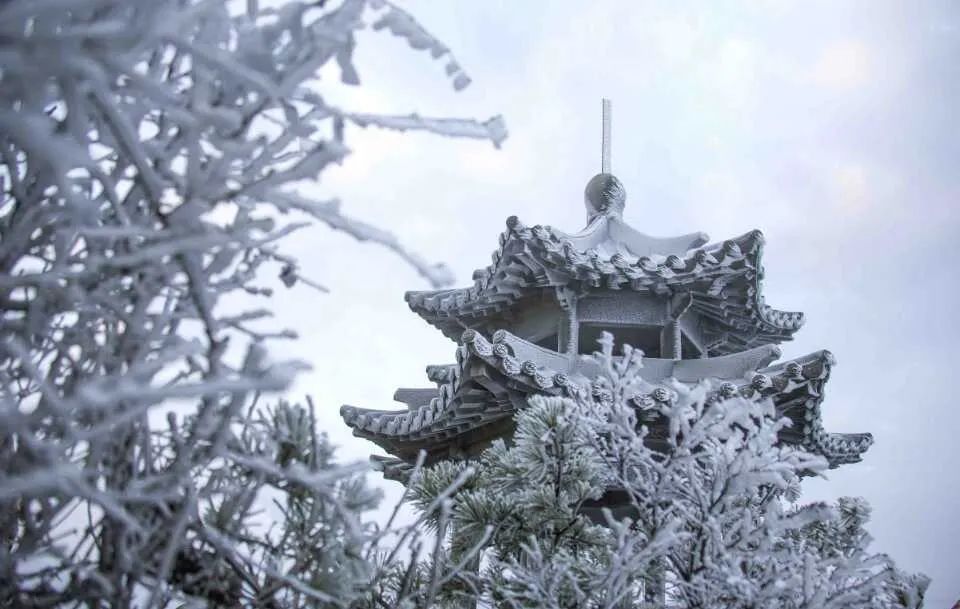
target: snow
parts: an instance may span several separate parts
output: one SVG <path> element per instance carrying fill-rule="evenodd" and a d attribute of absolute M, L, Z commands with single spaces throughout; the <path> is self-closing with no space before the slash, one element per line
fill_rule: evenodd
<path fill-rule="evenodd" d="M 22 604 L 41 594 L 53 605 L 84 603 L 87 596 L 120 608 L 136 601 L 164 607 L 190 598 L 231 605 L 262 593 L 291 608 L 304 595 L 340 606 L 373 588 L 389 589 L 389 576 L 421 540 L 416 528 L 372 529 L 359 518 L 378 501 L 354 468 L 337 465 L 315 424 L 298 405 L 263 403 L 288 387 L 305 362 L 285 361 L 273 341 L 297 334 L 270 321 L 272 284 L 323 286 L 303 276 L 298 261 L 283 252 L 282 238 L 312 221 L 395 251 L 437 286 L 450 281 L 449 271 L 409 251 L 392 232 L 342 213 L 338 201 L 315 201 L 294 194 L 299 183 L 319 181 L 325 169 L 347 158 L 343 122 L 501 141 L 506 134 L 501 121 L 381 116 L 328 107 L 318 75 L 324 64 L 336 62 L 347 85 L 361 82 L 352 61 L 356 31 L 383 30 L 444 59 L 452 86 L 461 87 L 467 79 L 450 53 L 402 10 L 382 2 L 351 0 L 324 9 L 311 2 L 289 2 L 274 9 L 250 0 L 242 13 L 222 2 L 158 0 L 19 0 L 0 7 L 0 188 L 0 337 L 0 413 L 5 435 L 0 441 L 0 495 L 8 536 L 0 549 L 0 603 Z M 301 423 L 295 462 L 286 462 L 289 442 L 275 435 L 294 418 Z M 259 527 L 258 515 L 274 499 L 282 508 L 281 530 Z M 396 547 L 394 560 L 373 557 Z M 335 566 L 350 576 L 330 577 Z"/>

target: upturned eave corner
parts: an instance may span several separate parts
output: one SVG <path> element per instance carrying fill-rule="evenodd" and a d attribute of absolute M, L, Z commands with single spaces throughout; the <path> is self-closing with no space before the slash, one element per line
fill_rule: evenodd
<path fill-rule="evenodd" d="M 357 436 L 369 439 L 408 463 L 422 450 L 428 451 L 428 462 L 446 456 L 453 445 L 481 450 L 493 436 L 488 428 L 507 429 L 512 418 L 530 396 L 538 394 L 573 396 L 592 385 L 596 372 L 582 358 L 550 353 L 504 330 L 489 338 L 474 330 L 464 331 L 455 364 L 431 367 L 432 375 L 439 383 L 433 397 L 422 404 L 396 410 L 370 410 L 344 406 L 340 414 Z M 873 442 L 869 434 L 827 434 L 822 425 L 821 407 L 834 359 L 828 350 L 777 363 L 780 353 L 775 345 L 768 345 L 733 355 L 691 360 L 646 359 L 642 375 L 655 388 L 632 398 L 638 406 L 670 398 L 674 383 L 695 384 L 704 379 L 713 380 L 712 400 L 738 396 L 771 399 L 780 415 L 788 418 L 792 424 L 783 432 L 783 440 L 823 456 L 832 467 L 858 461 Z"/>

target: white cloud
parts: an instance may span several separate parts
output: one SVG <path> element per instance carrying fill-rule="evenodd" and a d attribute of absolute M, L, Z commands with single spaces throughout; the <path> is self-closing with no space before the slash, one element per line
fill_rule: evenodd
<path fill-rule="evenodd" d="M 840 165 L 834 168 L 831 174 L 835 205 L 840 211 L 850 214 L 860 214 L 867 208 L 871 195 L 867 172 L 864 166 L 860 164 L 853 163 Z"/>
<path fill-rule="evenodd" d="M 810 80 L 817 85 L 828 88 L 846 90 L 860 88 L 869 82 L 872 76 L 872 61 L 870 49 L 860 40 L 840 40 L 829 45 L 823 49 L 810 71 Z"/>
<path fill-rule="evenodd" d="M 692 58 L 696 50 L 696 46 L 701 39 L 703 34 L 696 19 L 679 16 L 660 19 L 653 24 L 653 36 L 662 57 L 667 63 L 681 63 Z"/>
<path fill-rule="evenodd" d="M 698 54 L 694 63 L 699 65 L 690 88 L 694 90 L 700 89 L 710 105 L 727 110 L 740 111 L 754 105 L 757 98 L 757 89 L 760 63 L 758 45 L 754 41 L 740 37 L 734 36 L 710 41 Z"/>

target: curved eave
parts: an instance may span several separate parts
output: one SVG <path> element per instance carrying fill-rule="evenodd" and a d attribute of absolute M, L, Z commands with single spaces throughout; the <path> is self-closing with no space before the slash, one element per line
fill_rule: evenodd
<path fill-rule="evenodd" d="M 356 435 L 369 439 L 393 454 L 409 460 L 421 449 L 445 449 L 458 444 L 458 439 L 485 426 L 511 418 L 525 397 L 534 394 L 571 395 L 590 386 L 589 371 L 573 369 L 562 370 L 527 359 L 509 334 L 500 332 L 492 343 L 478 332 L 469 330 L 463 334 L 463 344 L 457 350 L 457 365 L 449 369 L 451 380 L 440 386 L 436 397 L 426 404 L 403 411 L 375 411 L 343 406 L 340 414 Z M 871 434 L 828 434 L 823 428 L 820 410 L 833 359 L 829 352 L 821 351 L 803 357 L 766 367 L 733 379 L 720 379 L 712 399 L 740 396 L 770 398 L 776 404 L 778 413 L 790 419 L 792 425 L 781 433 L 781 439 L 825 457 L 831 467 L 858 461 L 873 442 Z M 648 389 L 632 399 L 640 407 L 649 406 L 654 402 L 673 399 L 668 385 L 676 378 L 650 384 Z M 726 363 L 716 369 L 728 369 Z"/>
<path fill-rule="evenodd" d="M 457 444 L 457 439 L 474 430 L 512 417 L 515 411 L 508 397 L 501 389 L 475 374 L 476 359 L 466 347 L 457 348 L 457 364 L 429 368 L 428 373 L 439 383 L 436 395 L 426 403 L 395 411 L 372 410 L 345 405 L 340 408 L 340 415 L 356 436 L 371 440 L 389 452 L 408 460 L 414 459 L 420 449 L 435 451 Z M 442 368 L 442 376 L 436 373 Z"/>
<path fill-rule="evenodd" d="M 463 328 L 510 307 L 519 299 L 543 289 L 574 284 L 584 287 L 639 290 L 666 293 L 680 289 L 695 294 L 694 308 L 732 333 L 730 352 L 737 347 L 751 347 L 790 339 L 805 321 L 802 313 L 776 310 L 766 305 L 762 292 L 762 232 L 754 231 L 728 241 L 702 246 L 702 233 L 669 240 L 675 250 L 681 242 L 696 247 L 679 253 L 635 255 L 619 242 L 605 244 L 594 237 L 570 236 L 545 226 L 528 227 L 512 217 L 489 266 L 474 273 L 474 286 L 457 289 L 406 292 L 405 298 L 411 309 L 455 341 Z"/>
<path fill-rule="evenodd" d="M 799 444 L 808 451 L 825 457 L 832 469 L 843 464 L 859 462 L 873 443 L 873 436 L 869 433 L 828 433 L 823 426 L 821 409 L 824 398 L 824 393 L 835 359 L 829 351 L 824 350 L 760 370 L 752 380 L 752 389 L 765 397 L 770 396 L 777 405 L 779 413 L 789 418 L 792 423 L 790 428 L 781 432 L 781 436 L 790 442 Z"/>
<path fill-rule="evenodd" d="M 568 233 L 549 226 L 532 227 L 538 232 L 549 231 L 548 239 L 553 242 L 568 244 L 572 249 L 583 252 L 595 250 L 611 255 L 618 252 L 635 257 L 658 255 L 682 254 L 708 243 L 709 238 L 705 233 L 699 232 L 672 237 L 655 237 L 638 231 L 623 221 L 619 214 L 599 214 L 588 222 L 587 226 L 578 233 Z M 507 220 L 508 231 L 513 225 L 522 226 L 517 217 L 513 216 Z"/>
<path fill-rule="evenodd" d="M 741 378 L 725 380 L 708 370 L 710 360 L 728 360 L 729 356 L 689 361 L 706 364 L 703 369 L 704 377 L 720 381 L 714 393 L 714 398 L 727 398 L 737 396 L 770 398 L 776 405 L 778 413 L 789 418 L 793 424 L 780 436 L 785 442 L 801 446 L 812 453 L 824 456 L 832 469 L 842 464 L 858 462 L 874 442 L 870 433 L 827 433 L 823 427 L 821 412 L 825 386 L 835 359 L 829 351 L 823 350 L 762 368 Z M 464 344 L 471 352 L 499 371 L 513 378 L 531 394 L 558 388 L 568 395 L 588 383 L 589 379 L 577 372 L 568 373 L 538 365 L 533 361 L 515 357 L 516 349 L 509 344 L 511 336 L 501 331 L 492 343 L 475 331 L 469 330 L 463 336 Z M 632 398 L 639 405 L 671 399 L 670 391 L 661 391 L 666 383 L 651 383 L 652 389 Z M 729 369 L 725 362 L 716 366 L 716 370 Z"/>

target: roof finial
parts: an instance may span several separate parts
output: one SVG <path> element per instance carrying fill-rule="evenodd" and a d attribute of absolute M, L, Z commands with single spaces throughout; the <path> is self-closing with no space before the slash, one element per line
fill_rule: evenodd
<path fill-rule="evenodd" d="M 602 152 L 601 173 L 608 174 L 612 173 L 611 144 L 611 132 L 612 110 L 610 99 L 602 98 Z"/>
<path fill-rule="evenodd" d="M 602 146 L 601 173 L 595 176 L 588 182 L 585 192 L 585 202 L 587 209 L 588 222 L 599 216 L 613 215 L 620 216 L 624 207 L 626 194 L 622 183 L 612 174 L 611 149 L 611 128 L 612 112 L 610 100 L 603 98 L 602 103 Z"/>

